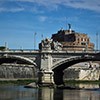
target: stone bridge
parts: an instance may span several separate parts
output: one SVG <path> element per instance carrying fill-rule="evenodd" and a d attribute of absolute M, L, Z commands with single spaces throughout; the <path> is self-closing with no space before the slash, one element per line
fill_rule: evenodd
<path fill-rule="evenodd" d="M 0 51 L 0 63 L 1 65 L 5 63 L 9 63 L 31 65 L 36 69 L 38 70 L 38 83 L 41 84 L 55 84 L 59 85 L 63 84 L 63 71 L 67 68 L 77 63 L 89 61 L 100 61 L 100 54 L 99 52 L 91 51 L 84 51 L 86 52 L 80 51 L 64 51 L 58 50 L 60 51 L 54 50 L 7 50 L 5 51 Z"/>
<path fill-rule="evenodd" d="M 19 64 L 23 65 L 22 64 L 29 66 L 32 65 L 36 72 L 38 69 L 38 84 L 43 85 L 57 84 L 58 85 L 64 84 L 63 79 L 63 71 L 67 68 L 77 63 L 89 61 L 99 61 L 100 59 L 100 54 L 99 52 L 91 51 L 63 51 L 62 48 L 63 47 L 60 43 L 56 42 L 51 39 L 46 38 L 44 41 L 43 39 L 39 45 L 39 50 L 10 50 L 0 51 L 0 63 L 1 65 L 5 63 L 10 63 Z"/>

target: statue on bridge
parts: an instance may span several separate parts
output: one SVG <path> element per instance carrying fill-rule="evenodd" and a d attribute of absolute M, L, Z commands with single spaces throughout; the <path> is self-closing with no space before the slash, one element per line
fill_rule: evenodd
<path fill-rule="evenodd" d="M 53 42 L 49 39 L 47 37 L 44 41 L 43 39 L 39 45 L 39 49 L 42 50 L 51 50 L 51 42 Z"/>
<path fill-rule="evenodd" d="M 52 41 L 52 47 L 51 45 L 52 49 L 52 50 L 61 51 L 63 46 L 62 45 L 62 44 L 57 41 L 55 42 L 56 41 Z"/>
<path fill-rule="evenodd" d="M 51 39 L 45 38 L 47 39 L 42 40 L 40 44 L 39 45 L 39 49 L 42 50 L 50 50 L 61 51 L 63 46 L 62 45 L 62 44 L 57 41 L 56 42 Z"/>

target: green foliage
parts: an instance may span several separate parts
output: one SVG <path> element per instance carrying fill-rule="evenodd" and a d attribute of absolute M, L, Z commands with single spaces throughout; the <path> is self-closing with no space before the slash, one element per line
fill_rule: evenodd
<path fill-rule="evenodd" d="M 65 80 L 65 83 L 68 84 L 82 84 L 80 83 L 85 84 L 100 84 L 100 80 Z"/>
<path fill-rule="evenodd" d="M 6 50 L 6 47 L 4 46 L 0 46 L 0 50 L 2 51 Z"/>
<path fill-rule="evenodd" d="M 36 79 L 19 79 L 17 80 L 0 80 L 0 84 L 6 84 L 4 85 L 9 84 L 22 85 L 26 85 L 33 82 L 36 82 Z"/>

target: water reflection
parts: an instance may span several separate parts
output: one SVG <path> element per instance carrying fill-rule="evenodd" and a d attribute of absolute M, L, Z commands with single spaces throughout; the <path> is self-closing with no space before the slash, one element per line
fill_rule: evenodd
<path fill-rule="evenodd" d="M 54 89 L 46 88 L 41 88 L 43 89 L 38 89 L 38 100 L 54 100 L 53 97 L 54 93 Z"/>
<path fill-rule="evenodd" d="M 37 91 L 33 89 L 28 90 L 30 89 L 26 89 L 22 86 L 4 86 L 0 87 L 0 100 L 33 100 L 31 99 L 36 100 Z"/>
<path fill-rule="evenodd" d="M 90 89 L 90 90 L 81 89 L 83 90 L 76 90 L 60 89 L 44 88 L 36 89 L 30 88 L 32 89 L 26 88 L 23 87 L 25 86 L 0 86 L 0 100 L 100 100 L 100 90 L 99 88 L 95 90 L 91 89 L 93 90 Z"/>
<path fill-rule="evenodd" d="M 46 88 L 41 88 L 43 89 L 39 89 L 38 92 L 38 100 L 63 100 L 63 90 L 54 89 Z"/>
<path fill-rule="evenodd" d="M 54 99 L 52 100 L 64 100 L 63 97 L 63 90 L 61 90 L 55 89 L 54 92 Z"/>
<path fill-rule="evenodd" d="M 75 90 L 61 89 L 54 89 L 45 88 L 38 90 L 39 92 L 38 91 L 39 97 L 38 95 L 38 100 L 100 100 L 100 89 L 95 90 L 91 89 L 93 90 Z"/>

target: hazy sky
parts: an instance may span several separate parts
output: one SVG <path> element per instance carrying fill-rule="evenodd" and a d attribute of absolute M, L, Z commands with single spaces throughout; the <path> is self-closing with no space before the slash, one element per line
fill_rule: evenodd
<path fill-rule="evenodd" d="M 0 46 L 4 45 L 6 41 L 8 46 L 8 47 L 12 49 L 17 49 L 21 48 L 26 49 L 34 49 L 34 35 L 36 31 L 36 39 L 35 37 L 36 44 L 36 48 L 38 48 L 38 44 L 41 40 L 43 35 L 43 38 L 47 38 L 45 37 L 51 38 L 52 34 L 55 33 L 62 28 L 64 29 L 68 29 L 68 25 L 66 24 L 70 23 L 72 25 L 72 29 L 78 32 L 87 33 L 89 37 L 90 37 L 92 42 L 96 43 L 96 33 L 100 34 L 100 0 L 0 0 Z"/>

